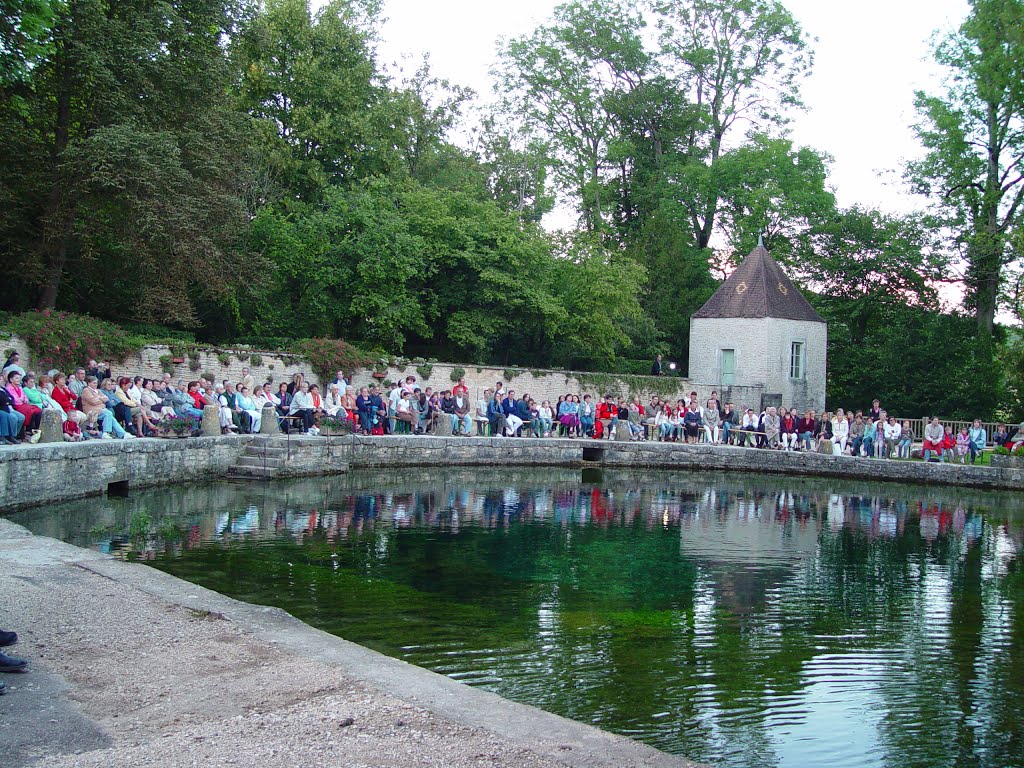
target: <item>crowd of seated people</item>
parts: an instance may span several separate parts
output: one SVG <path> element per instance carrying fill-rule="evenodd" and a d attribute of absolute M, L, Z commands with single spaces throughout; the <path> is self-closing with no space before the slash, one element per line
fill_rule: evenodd
<path fill-rule="evenodd" d="M 16 352 L 5 361 L 0 382 L 0 445 L 36 440 L 44 409 L 59 412 L 66 440 L 125 439 L 165 434 L 167 419 L 193 419 L 192 431 L 197 433 L 205 406 L 216 406 L 221 433 L 260 433 L 266 407 L 271 407 L 281 430 L 317 435 L 325 428 L 337 432 L 340 424 L 359 434 L 430 434 L 454 436 L 485 435 L 546 438 L 550 437 L 700 443 L 878 458 L 907 458 L 918 441 L 924 461 L 975 463 L 989 444 L 1015 448 L 1024 444 L 1024 423 L 1010 428 L 1001 425 L 990 437 L 978 419 L 955 432 L 935 416 L 917 436 L 910 422 L 888 415 L 876 399 L 868 411 L 816 413 L 772 406 L 760 411 L 720 401 L 716 391 L 701 405 L 696 391 L 674 403 L 654 395 L 645 406 L 640 399 L 568 393 L 553 401 L 522 395 L 499 381 L 473 402 L 464 378 L 443 392 L 418 386 L 414 375 L 390 385 L 385 393 L 378 385 L 355 390 L 340 370 L 323 393 L 317 384 L 309 384 L 300 372 L 287 381 L 258 383 L 246 367 L 238 381 L 173 381 L 169 373 L 157 378 L 112 376 L 109 365 L 91 361 L 67 375 L 55 370 L 39 376 L 24 369 Z"/>

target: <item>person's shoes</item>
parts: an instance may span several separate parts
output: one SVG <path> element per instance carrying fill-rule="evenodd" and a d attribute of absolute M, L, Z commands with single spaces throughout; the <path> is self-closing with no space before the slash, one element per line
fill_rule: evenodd
<path fill-rule="evenodd" d="M 14 632 L 0 631 L 0 647 L 5 647 L 13 645 L 18 642 L 18 635 Z"/>
<path fill-rule="evenodd" d="M 13 437 L 9 436 L 5 436 L 3 439 L 5 442 L 11 445 L 15 445 L 15 446 L 20 444 L 18 440 Z"/>
<path fill-rule="evenodd" d="M 5 655 L 7 654 L 0 653 L 0 672 L 14 672 L 23 671 L 29 663 L 25 660 Z"/>

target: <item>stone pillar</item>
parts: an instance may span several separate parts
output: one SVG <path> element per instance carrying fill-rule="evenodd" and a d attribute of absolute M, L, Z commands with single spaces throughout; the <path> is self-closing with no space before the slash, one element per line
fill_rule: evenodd
<path fill-rule="evenodd" d="M 203 409 L 201 428 L 201 434 L 204 436 L 217 436 L 221 434 L 221 430 L 219 422 L 219 409 L 217 405 L 211 404 L 206 404 Z"/>
<path fill-rule="evenodd" d="M 279 434 L 279 429 L 276 408 L 270 404 L 264 406 L 261 412 L 261 417 L 260 434 Z"/>
<path fill-rule="evenodd" d="M 62 421 L 60 411 L 48 408 L 43 410 L 41 415 L 40 430 L 41 434 L 38 443 L 51 443 L 64 442 Z"/>

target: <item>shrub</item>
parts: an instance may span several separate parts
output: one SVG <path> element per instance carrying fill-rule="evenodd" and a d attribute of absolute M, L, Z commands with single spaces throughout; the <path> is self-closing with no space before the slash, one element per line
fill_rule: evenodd
<path fill-rule="evenodd" d="M 208 381 L 212 382 L 216 382 L 217 380 L 214 374 L 208 371 L 204 371 L 204 372 L 200 374 L 202 378 Z"/>
<path fill-rule="evenodd" d="M 230 355 L 224 352 L 217 352 L 217 359 L 220 364 L 225 367 L 230 366 Z"/>
<path fill-rule="evenodd" d="M 189 369 L 194 372 L 199 371 L 201 365 L 199 360 L 190 358 L 189 363 Z"/>
<path fill-rule="evenodd" d="M 251 356 L 249 352 L 236 352 L 236 356 L 239 362 L 246 363 L 250 362 Z"/>
<path fill-rule="evenodd" d="M 342 340 L 332 339 L 307 339 L 299 342 L 296 346 L 298 351 L 308 360 L 310 367 L 322 383 L 330 381 L 338 370 L 342 370 L 349 376 L 373 363 L 372 357 L 362 352 L 355 347 Z"/>
<path fill-rule="evenodd" d="M 160 355 L 158 359 L 162 371 L 169 374 L 173 374 L 175 371 L 175 365 L 171 354 Z"/>
<path fill-rule="evenodd" d="M 122 362 L 129 356 L 138 353 L 142 346 L 126 334 L 120 327 L 89 316 L 47 310 L 40 312 L 27 312 L 11 319 L 8 325 L 9 329 L 25 340 L 33 355 L 33 367 L 42 371 L 54 368 L 68 372 L 92 359 L 99 361 L 110 360 Z"/>
<path fill-rule="evenodd" d="M 454 367 L 450 374 L 450 378 L 452 382 L 457 382 L 466 375 L 465 369 L 458 367 Z"/>
<path fill-rule="evenodd" d="M 257 354 L 252 354 L 249 359 L 252 366 L 260 366 L 262 363 L 262 359 L 261 355 Z"/>
<path fill-rule="evenodd" d="M 433 364 L 424 362 L 416 366 L 416 370 L 422 381 L 428 381 L 433 369 Z"/>
<path fill-rule="evenodd" d="M 517 377 L 522 371 L 518 369 L 505 369 L 503 372 L 504 380 L 510 381 Z"/>

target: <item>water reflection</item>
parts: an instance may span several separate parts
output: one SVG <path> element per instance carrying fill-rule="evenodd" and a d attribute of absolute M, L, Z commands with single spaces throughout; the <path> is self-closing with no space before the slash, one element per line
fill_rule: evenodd
<path fill-rule="evenodd" d="M 56 507 L 17 519 L 34 530 L 137 559 L 243 599 L 278 605 L 319 627 L 466 681 L 712 764 L 740 766 L 873 766 L 1024 765 L 1024 731 L 1017 717 L 1024 708 L 1024 582 L 1020 574 L 1022 501 L 1019 496 L 956 490 L 707 475 L 606 472 L 599 483 L 582 483 L 575 472 L 545 469 L 465 473 L 403 469 L 399 477 L 368 474 L 267 486 L 215 484 Z"/>

